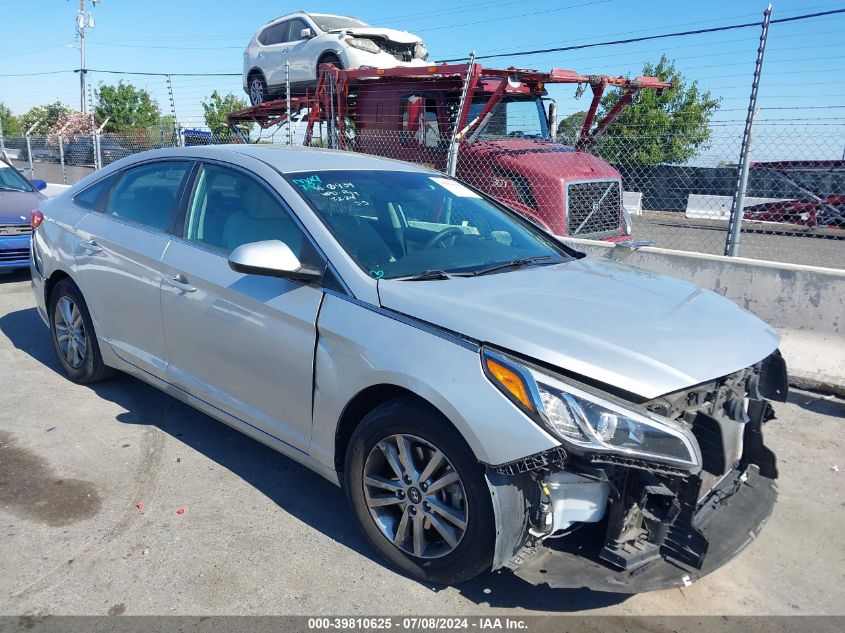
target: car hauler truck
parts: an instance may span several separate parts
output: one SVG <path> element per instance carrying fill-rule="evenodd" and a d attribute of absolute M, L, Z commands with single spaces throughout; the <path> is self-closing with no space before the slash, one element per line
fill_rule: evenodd
<path fill-rule="evenodd" d="M 316 87 L 304 95 L 264 103 L 228 114 L 229 126 L 239 134 L 238 123 L 256 123 L 263 128 L 291 123 L 299 116 L 305 123 L 304 144 L 327 146 L 423 164 L 450 173 L 514 209 L 553 234 L 617 241 L 630 239 L 631 225 L 622 203 L 622 178 L 616 169 L 586 149 L 597 140 L 640 89 L 664 89 L 672 86 L 654 77 L 628 78 L 580 74 L 569 70 L 554 69 L 547 73 L 522 69 L 489 69 L 477 64 L 443 64 L 417 68 L 371 69 L 343 69 L 323 64 Z M 556 142 L 556 103 L 547 96 L 547 84 L 577 84 L 591 87 L 592 98 L 583 127 L 573 146 Z M 622 94 L 616 105 L 597 122 L 596 118 L 601 99 L 608 87 L 620 87 Z"/>

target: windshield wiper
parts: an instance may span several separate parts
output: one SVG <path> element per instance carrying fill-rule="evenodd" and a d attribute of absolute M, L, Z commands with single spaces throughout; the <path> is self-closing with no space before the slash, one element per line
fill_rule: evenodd
<path fill-rule="evenodd" d="M 397 278 L 397 280 L 406 281 L 415 281 L 438 280 L 446 280 L 451 279 L 452 276 L 448 273 L 442 270 L 426 270 L 422 272 L 411 276 Z"/>
<path fill-rule="evenodd" d="M 16 188 L 8 186 L 0 185 L 0 191 L 5 191 L 24 192 L 28 192 L 24 189 Z"/>
<path fill-rule="evenodd" d="M 551 259 L 552 256 L 541 256 L 539 257 L 520 258 L 490 266 L 490 267 L 474 271 L 471 275 L 476 276 L 483 275 L 508 268 L 519 268 L 534 263 Z"/>

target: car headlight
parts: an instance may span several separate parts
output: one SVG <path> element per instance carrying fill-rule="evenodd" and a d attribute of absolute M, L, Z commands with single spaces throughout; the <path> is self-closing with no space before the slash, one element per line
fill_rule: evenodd
<path fill-rule="evenodd" d="M 424 44 L 420 42 L 420 43 L 415 44 L 414 49 L 414 58 L 424 60 L 426 60 L 429 54 L 428 50 Z"/>
<path fill-rule="evenodd" d="M 484 348 L 482 352 L 482 363 L 485 374 L 496 387 L 530 417 L 543 426 L 575 452 L 586 453 L 609 453 L 632 458 L 671 464 L 693 471 L 700 469 L 701 463 L 700 451 L 696 440 L 689 430 L 677 422 L 585 385 L 556 376 L 538 367 L 514 359 L 507 355 Z"/>
<path fill-rule="evenodd" d="M 382 50 L 373 40 L 365 38 L 350 37 L 345 40 L 351 46 L 375 54 L 382 52 Z"/>

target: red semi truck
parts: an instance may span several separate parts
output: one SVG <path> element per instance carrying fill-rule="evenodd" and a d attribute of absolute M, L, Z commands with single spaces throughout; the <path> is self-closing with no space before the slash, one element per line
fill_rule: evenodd
<path fill-rule="evenodd" d="M 334 147 L 428 165 L 447 172 L 453 160 L 455 176 L 517 210 L 553 234 L 611 240 L 630 239 L 630 223 L 623 209 L 621 175 L 614 167 L 584 149 L 602 134 L 640 89 L 663 89 L 672 85 L 653 77 L 627 78 L 578 74 L 573 71 L 555 69 L 547 73 L 521 69 L 487 69 L 478 64 L 441 65 L 418 68 L 372 69 L 342 69 L 324 65 L 314 91 L 290 99 L 290 113 L 286 99 L 264 103 L 229 114 L 229 125 L 238 132 L 237 123 L 254 122 L 264 128 L 284 123 L 307 110 L 305 144 L 325 143 Z M 547 97 L 547 84 L 588 84 L 594 95 L 578 140 L 572 147 L 556 142 L 555 102 Z M 602 95 L 608 87 L 620 87 L 623 93 L 616 106 L 597 123 L 596 115 Z M 327 140 L 317 133 L 326 124 Z"/>

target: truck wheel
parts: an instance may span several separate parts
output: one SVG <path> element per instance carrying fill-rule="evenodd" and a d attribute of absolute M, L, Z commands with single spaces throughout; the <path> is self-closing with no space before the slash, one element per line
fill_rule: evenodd
<path fill-rule="evenodd" d="M 405 573 L 424 581 L 442 584 L 454 584 L 475 577 L 491 568 L 495 543 L 494 513 L 483 469 L 464 440 L 441 414 L 425 404 L 409 397 L 400 397 L 382 404 L 369 413 L 354 432 L 347 450 L 344 473 L 346 493 L 358 521 L 369 540 L 382 556 Z"/>
<path fill-rule="evenodd" d="M 267 84 L 262 74 L 256 73 L 249 78 L 249 96 L 251 105 L 257 105 L 265 101 L 267 97 Z"/>
<path fill-rule="evenodd" d="M 105 365 L 100 352 L 91 318 L 81 293 L 75 284 L 69 279 L 63 279 L 56 286 L 50 296 L 49 308 L 51 336 L 56 354 L 64 372 L 72 381 L 81 384 L 87 384 L 101 381 L 112 377 L 115 373 L 114 369 Z"/>

